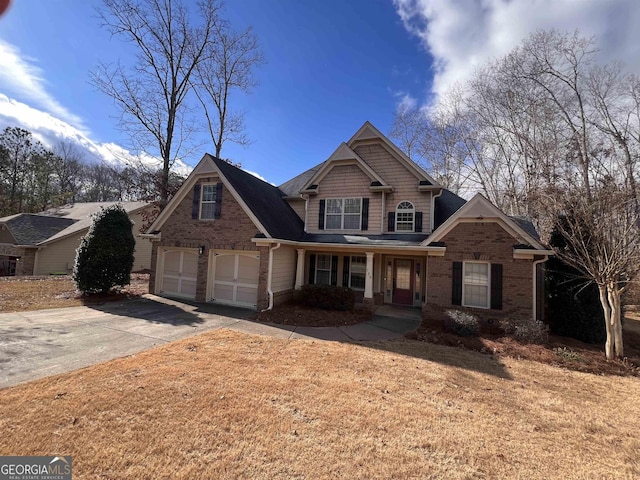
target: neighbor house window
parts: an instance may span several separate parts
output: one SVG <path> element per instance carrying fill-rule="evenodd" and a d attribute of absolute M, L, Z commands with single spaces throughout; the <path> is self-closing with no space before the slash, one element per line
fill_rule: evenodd
<path fill-rule="evenodd" d="M 361 227 L 362 198 L 347 198 L 343 199 L 326 199 L 325 224 L 325 229 L 342 230 L 359 230 Z"/>
<path fill-rule="evenodd" d="M 201 200 L 200 215 L 200 219 L 215 219 L 216 195 L 216 184 L 203 184 L 202 187 Z"/>
<path fill-rule="evenodd" d="M 320 285 L 331 285 L 331 255 L 321 255 L 317 255 L 316 264 L 315 280 L 315 284 Z"/>
<path fill-rule="evenodd" d="M 463 267 L 463 289 L 462 302 L 463 306 L 485 308 L 489 308 L 490 304 L 489 289 L 490 282 L 489 273 L 489 263 L 483 262 L 464 262 Z"/>
<path fill-rule="evenodd" d="M 365 286 L 366 262 L 366 257 L 362 256 L 352 256 L 350 259 L 349 287 L 355 290 L 364 290 Z"/>
<path fill-rule="evenodd" d="M 397 205 L 395 218 L 396 222 L 395 229 L 396 232 L 414 232 L 415 226 L 415 209 L 412 203 L 407 201 L 403 201 Z"/>

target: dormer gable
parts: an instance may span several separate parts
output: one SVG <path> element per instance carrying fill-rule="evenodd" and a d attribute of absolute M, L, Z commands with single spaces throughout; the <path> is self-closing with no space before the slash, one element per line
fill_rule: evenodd
<path fill-rule="evenodd" d="M 369 121 L 365 121 L 358 131 L 350 138 L 347 144 L 353 151 L 357 146 L 375 144 L 382 146 L 385 150 L 415 177 L 417 181 L 417 188 L 421 191 L 429 191 L 438 190 L 442 188 L 436 180 L 414 162 L 392 142 L 373 125 Z"/>
<path fill-rule="evenodd" d="M 370 191 L 392 191 L 392 187 L 386 183 L 382 177 L 377 173 L 355 152 L 345 143 L 343 142 L 333 153 L 320 167 L 315 173 L 305 184 L 301 190 L 302 193 L 311 194 L 317 194 L 319 191 L 319 186 L 322 180 L 333 169 L 338 166 L 351 165 L 357 166 L 371 181 L 369 188 Z"/>

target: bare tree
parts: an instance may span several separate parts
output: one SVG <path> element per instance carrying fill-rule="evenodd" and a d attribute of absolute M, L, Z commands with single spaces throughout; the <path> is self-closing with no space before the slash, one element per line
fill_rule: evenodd
<path fill-rule="evenodd" d="M 245 134 L 244 117 L 242 113 L 232 111 L 229 102 L 231 94 L 235 90 L 249 94 L 256 83 L 253 73 L 255 68 L 265 62 L 256 37 L 251 28 L 236 33 L 227 21 L 220 20 L 214 24 L 213 41 L 207 45 L 200 61 L 195 64 L 195 74 L 192 80 L 197 97 L 202 105 L 207 121 L 208 130 L 215 147 L 215 156 L 220 158 L 223 145 L 227 141 L 246 146 L 250 142 Z"/>
<path fill-rule="evenodd" d="M 133 44 L 137 50 L 136 61 L 130 69 L 122 65 L 100 65 L 92 74 L 92 83 L 101 91 L 113 99 L 122 114 L 121 128 L 129 134 L 134 145 L 138 150 L 151 148 L 157 151 L 163 164 L 160 192 L 161 202 L 166 203 L 168 196 L 170 170 L 175 160 L 186 147 L 193 126 L 188 119 L 187 96 L 191 86 L 190 79 L 198 63 L 202 61 L 204 52 L 210 47 L 221 4 L 218 0 L 204 0 L 197 3 L 197 11 L 189 11 L 186 2 L 178 0 L 104 0 L 104 8 L 98 11 L 103 27 L 107 28 L 113 35 Z"/>

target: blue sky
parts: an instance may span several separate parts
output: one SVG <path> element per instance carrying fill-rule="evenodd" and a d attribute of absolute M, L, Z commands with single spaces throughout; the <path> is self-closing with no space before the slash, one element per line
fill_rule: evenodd
<path fill-rule="evenodd" d="M 435 100 L 455 81 L 467 79 L 475 66 L 490 58 L 504 54 L 535 28 L 579 29 L 584 35 L 598 35 L 604 55 L 614 55 L 626 62 L 630 70 L 638 72 L 640 65 L 636 25 L 640 24 L 640 2 L 633 0 L 576 0 L 571 2 L 515 0 L 393 0 L 228 0 L 225 13 L 237 29 L 253 25 L 268 63 L 255 72 L 259 83 L 251 96 L 235 96 L 233 105 L 246 113 L 247 133 L 253 143 L 247 148 L 226 144 L 222 154 L 277 185 L 327 158 L 341 142 L 347 140 L 367 119 L 388 134 L 398 103 L 405 101 L 426 105 Z M 99 0 L 14 0 L 8 12 L 0 20 L 0 129 L 7 125 L 21 125 L 51 143 L 61 139 L 78 142 L 95 158 L 108 158 L 110 153 L 128 145 L 128 137 L 118 130 L 117 113 L 109 99 L 89 85 L 89 72 L 99 62 L 131 58 L 130 46 L 100 28 L 94 12 Z M 191 165 L 213 147 L 204 147 L 197 155 L 184 159 Z"/>

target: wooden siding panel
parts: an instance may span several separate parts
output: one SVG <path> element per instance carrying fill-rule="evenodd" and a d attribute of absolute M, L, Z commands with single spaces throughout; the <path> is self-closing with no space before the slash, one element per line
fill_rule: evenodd
<path fill-rule="evenodd" d="M 368 228 L 367 232 L 373 234 L 381 232 L 381 193 L 371 192 L 369 188 L 371 181 L 357 165 L 342 165 L 335 167 L 323 178 L 318 187 L 319 194 L 310 196 L 307 226 L 307 232 L 314 233 L 322 233 L 343 232 L 339 230 L 318 230 L 319 203 L 321 199 L 334 198 L 370 198 L 369 207 Z"/>
<path fill-rule="evenodd" d="M 284 245 L 273 251 L 272 278 L 272 290 L 274 293 L 291 290 L 293 289 L 295 284 L 296 262 L 296 252 L 295 248 Z"/>
<path fill-rule="evenodd" d="M 430 233 L 431 220 L 431 192 L 418 192 L 418 185 L 419 179 L 402 164 L 380 144 L 357 145 L 354 149 L 357 154 L 377 173 L 381 176 L 383 180 L 393 187 L 394 191 L 385 195 L 385 212 L 395 211 L 397 204 L 402 201 L 409 201 L 413 203 L 416 210 L 423 213 L 423 233 Z"/>

